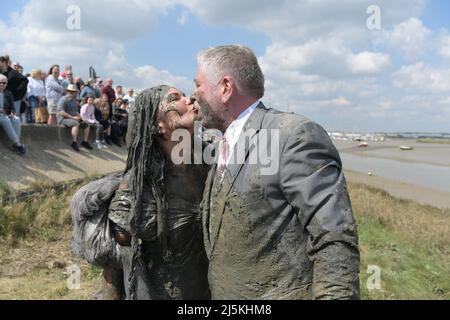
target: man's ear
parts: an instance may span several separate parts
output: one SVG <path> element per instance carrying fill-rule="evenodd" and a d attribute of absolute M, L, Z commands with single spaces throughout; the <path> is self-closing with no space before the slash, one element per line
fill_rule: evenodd
<path fill-rule="evenodd" d="M 226 76 L 222 78 L 221 83 L 222 103 L 226 104 L 230 100 L 233 93 L 234 93 L 235 87 L 235 83 L 233 78 L 228 76 Z"/>

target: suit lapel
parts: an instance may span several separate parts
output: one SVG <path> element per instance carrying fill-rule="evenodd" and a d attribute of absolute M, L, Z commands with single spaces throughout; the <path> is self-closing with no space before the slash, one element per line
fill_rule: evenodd
<path fill-rule="evenodd" d="M 212 165 L 205 183 L 205 190 L 203 198 L 202 218 L 203 232 L 205 248 L 207 254 L 209 259 L 211 251 L 211 246 L 210 229 L 209 224 L 210 226 L 210 214 L 211 194 L 214 182 L 215 173 L 217 168 L 217 163 Z"/>
<path fill-rule="evenodd" d="M 232 183 L 224 187 L 224 192 L 228 195 L 233 185 L 249 154 L 250 146 L 254 146 L 253 140 L 258 132 L 260 131 L 262 122 L 267 110 L 261 102 L 254 111 L 245 125 L 242 131 L 236 144 L 233 149 L 233 154 L 231 162 L 227 167 L 227 169 L 230 174 L 232 178 Z M 244 150 L 237 150 L 243 146 L 244 146 Z"/>

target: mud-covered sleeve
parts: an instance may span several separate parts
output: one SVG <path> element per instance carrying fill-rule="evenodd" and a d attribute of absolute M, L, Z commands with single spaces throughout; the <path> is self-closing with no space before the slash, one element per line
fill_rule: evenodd
<path fill-rule="evenodd" d="M 113 230 L 131 235 L 131 228 L 130 224 L 131 214 L 131 208 L 132 204 L 131 193 L 129 185 L 129 174 L 125 175 L 110 204 L 109 209 L 108 217 L 113 223 Z M 143 189 L 142 206 L 142 212 L 141 217 L 138 218 L 138 237 L 144 240 L 151 241 L 156 237 L 157 219 L 157 211 L 156 202 L 149 186 L 144 185 Z"/>
<path fill-rule="evenodd" d="M 314 265 L 313 292 L 314 299 L 359 299 L 359 256 L 357 231 L 355 222 L 339 155 L 324 129 L 316 123 L 310 121 L 306 121 L 301 123 L 287 139 L 282 152 L 280 163 L 280 171 L 281 187 L 286 198 L 297 213 L 302 227 L 306 229 L 309 234 L 308 247 L 308 254 Z"/>
<path fill-rule="evenodd" d="M 109 207 L 108 216 L 109 220 L 113 222 L 114 226 L 114 230 L 122 230 L 130 234 L 130 226 L 129 222 L 130 218 L 131 198 L 129 186 L 129 177 L 125 176 L 122 181 L 115 193 L 114 197 L 112 199 Z"/>

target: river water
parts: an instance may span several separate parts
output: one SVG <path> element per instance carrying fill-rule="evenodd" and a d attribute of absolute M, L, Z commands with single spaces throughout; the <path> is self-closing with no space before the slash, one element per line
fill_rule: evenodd
<path fill-rule="evenodd" d="M 365 173 L 371 172 L 374 175 L 387 178 L 398 181 L 423 187 L 427 187 L 443 191 L 450 192 L 450 167 L 436 166 L 427 164 L 392 160 L 360 156 L 347 153 L 341 153 L 341 157 L 344 169 Z"/>

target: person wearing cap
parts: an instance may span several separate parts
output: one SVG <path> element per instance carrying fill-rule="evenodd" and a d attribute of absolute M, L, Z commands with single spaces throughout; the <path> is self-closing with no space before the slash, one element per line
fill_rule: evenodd
<path fill-rule="evenodd" d="M 71 146 L 76 152 L 80 152 L 78 145 L 78 133 L 80 128 L 83 129 L 83 141 L 80 145 L 89 150 L 93 149 L 88 141 L 89 137 L 89 132 L 90 128 L 87 124 L 83 122 L 78 108 L 78 103 L 76 97 L 78 90 L 75 85 L 71 84 L 66 88 L 67 94 L 60 99 L 58 103 L 57 114 L 58 120 L 58 124 L 63 125 L 68 128 L 71 128 L 72 142 Z"/>

